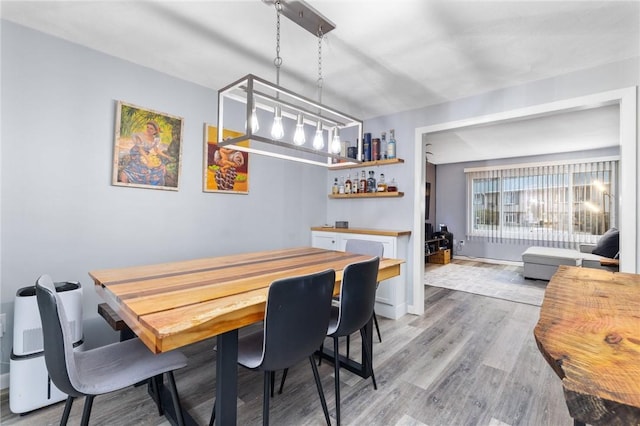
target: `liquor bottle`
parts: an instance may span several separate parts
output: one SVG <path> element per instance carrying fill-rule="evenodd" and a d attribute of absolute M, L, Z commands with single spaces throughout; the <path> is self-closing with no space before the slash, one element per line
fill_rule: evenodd
<path fill-rule="evenodd" d="M 385 182 L 384 175 L 385 174 L 381 173 L 377 185 L 377 192 L 386 192 L 387 190 L 387 185 Z"/>
<path fill-rule="evenodd" d="M 374 161 L 380 160 L 380 148 L 381 144 L 379 138 L 373 138 L 372 141 L 372 153 L 371 160 Z"/>
<path fill-rule="evenodd" d="M 363 169 L 361 173 L 361 178 L 359 182 L 359 193 L 366 193 L 367 191 L 367 181 L 366 177 L 365 172 Z"/>
<path fill-rule="evenodd" d="M 343 178 L 341 175 L 338 187 L 338 193 L 340 194 L 344 194 L 345 192 L 344 176 Z"/>
<path fill-rule="evenodd" d="M 386 140 L 386 132 L 382 132 L 381 135 L 381 139 L 380 150 L 381 154 L 382 152 L 381 159 L 387 159 L 388 157 L 388 151 L 387 153 L 388 148 Z"/>
<path fill-rule="evenodd" d="M 398 190 L 397 184 L 396 183 L 395 178 L 392 178 L 390 182 L 387 187 L 387 191 L 390 192 L 397 192 Z"/>
<path fill-rule="evenodd" d="M 348 174 L 345 183 L 345 194 L 351 194 L 352 192 L 352 182 L 350 178 L 350 174 Z"/>
<path fill-rule="evenodd" d="M 362 161 L 367 162 L 367 161 L 371 161 L 371 133 L 364 133 L 363 138 L 363 156 Z"/>
<path fill-rule="evenodd" d="M 377 187 L 376 186 L 376 181 L 374 177 L 374 171 L 369 171 L 369 177 L 367 180 L 367 192 L 376 192 Z"/>
<path fill-rule="evenodd" d="M 334 182 L 332 188 L 332 194 L 338 194 L 338 190 L 339 190 L 338 186 L 338 182 L 337 178 L 334 178 Z"/>
<path fill-rule="evenodd" d="M 395 130 L 391 128 L 390 132 L 390 136 L 389 141 L 387 145 L 387 155 L 388 159 L 395 159 L 396 157 L 396 147 L 395 134 Z"/>

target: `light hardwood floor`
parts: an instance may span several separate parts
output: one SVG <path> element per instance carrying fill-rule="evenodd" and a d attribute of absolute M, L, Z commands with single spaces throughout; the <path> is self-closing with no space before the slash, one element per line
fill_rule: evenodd
<path fill-rule="evenodd" d="M 425 286 L 425 313 L 420 317 L 408 315 L 396 321 L 379 318 L 383 342 L 374 341 L 374 365 L 378 386 L 376 392 L 370 382 L 341 369 L 342 425 L 395 425 L 400 426 L 435 425 L 572 425 L 565 405 L 560 382 L 537 350 L 532 332 L 539 315 L 539 307 L 462 292 Z M 215 339 L 184 348 L 189 360 L 189 366 L 175 373 L 183 407 L 201 424 L 207 424 L 212 408 L 215 384 Z M 272 398 L 270 415 L 272 425 L 323 425 L 324 420 L 309 364 L 304 362 L 290 370 L 284 393 Z M 91 425 L 162 425 L 169 424 L 157 412 L 143 386 L 95 398 Z M 261 424 L 262 374 L 239 368 L 238 425 Z M 10 414 L 8 407 L 8 397 L 5 391 L 1 399 L 1 424 L 6 425 L 58 425 L 63 408 L 62 403 L 22 416 Z M 332 365 L 324 361 L 319 369 L 331 416 L 335 411 Z M 75 403 L 69 424 L 79 424 L 83 400 Z M 359 357 L 359 339 L 354 335 L 352 339 L 352 356 Z"/>

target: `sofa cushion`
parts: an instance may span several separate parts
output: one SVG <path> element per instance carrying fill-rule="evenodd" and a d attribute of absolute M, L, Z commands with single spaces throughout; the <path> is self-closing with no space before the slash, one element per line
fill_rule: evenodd
<path fill-rule="evenodd" d="M 619 233 L 618 229 L 614 228 L 610 228 L 599 240 L 594 248 L 591 253 L 601 256 L 609 258 L 617 258 L 619 251 Z"/>
<path fill-rule="evenodd" d="M 533 246 L 535 247 L 529 247 L 522 255 L 523 262 L 527 263 L 551 265 L 562 265 L 581 266 L 582 262 L 582 254 L 576 250 L 559 248 L 543 247 Z"/>

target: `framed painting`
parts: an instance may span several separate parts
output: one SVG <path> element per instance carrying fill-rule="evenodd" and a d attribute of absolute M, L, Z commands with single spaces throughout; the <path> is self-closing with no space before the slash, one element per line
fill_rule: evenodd
<path fill-rule="evenodd" d="M 249 154 L 242 151 L 234 150 L 232 146 L 220 147 L 217 142 L 217 127 L 205 123 L 204 130 L 204 192 L 218 192 L 240 194 L 248 194 L 249 180 Z M 223 130 L 223 138 L 240 136 L 241 133 L 229 130 Z M 249 147 L 249 140 L 238 143 L 240 145 Z"/>
<path fill-rule="evenodd" d="M 117 104 L 112 185 L 177 191 L 179 182 L 181 166 L 181 152 L 183 129 L 183 118 L 118 101 Z"/>

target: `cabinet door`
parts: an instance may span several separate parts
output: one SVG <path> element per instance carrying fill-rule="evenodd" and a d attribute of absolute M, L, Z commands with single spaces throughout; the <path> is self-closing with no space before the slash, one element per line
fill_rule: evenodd
<path fill-rule="evenodd" d="M 324 232 L 320 232 L 312 231 L 312 247 L 320 248 L 324 249 L 333 250 L 337 250 L 338 246 L 338 241 L 337 237 L 335 233 Z"/>

